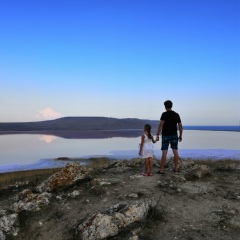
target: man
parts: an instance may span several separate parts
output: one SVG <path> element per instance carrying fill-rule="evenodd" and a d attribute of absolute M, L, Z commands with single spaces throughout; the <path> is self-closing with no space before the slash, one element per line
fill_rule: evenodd
<path fill-rule="evenodd" d="M 166 112 L 162 113 L 162 115 L 160 119 L 160 122 L 157 133 L 157 139 L 155 140 L 159 140 L 159 134 L 162 134 L 162 145 L 161 149 L 162 151 L 162 155 L 161 168 L 159 172 L 160 174 L 164 174 L 164 168 L 166 161 L 168 148 L 170 143 L 174 155 L 175 169 L 176 174 L 179 170 L 178 169 L 178 161 L 179 157 L 178 152 L 178 141 L 181 142 L 182 140 L 182 135 L 183 129 L 181 121 L 179 114 L 173 111 L 172 109 L 173 103 L 169 100 L 168 100 L 164 102 L 164 107 L 165 105 Z M 178 138 L 177 131 L 177 126 L 178 124 L 180 134 Z"/>

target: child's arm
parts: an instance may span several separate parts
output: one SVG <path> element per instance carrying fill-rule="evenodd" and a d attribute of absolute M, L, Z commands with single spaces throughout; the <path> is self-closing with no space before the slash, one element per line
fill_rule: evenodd
<path fill-rule="evenodd" d="M 143 146 L 144 142 L 145 136 L 143 135 L 142 134 L 140 147 L 139 154 L 141 157 L 142 155 Z"/>
<path fill-rule="evenodd" d="M 158 140 L 159 142 L 159 140 L 152 138 L 152 142 L 155 144 Z"/>

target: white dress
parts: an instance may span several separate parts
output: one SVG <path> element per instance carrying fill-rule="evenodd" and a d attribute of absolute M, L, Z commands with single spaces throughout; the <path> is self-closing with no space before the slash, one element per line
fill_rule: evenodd
<path fill-rule="evenodd" d="M 152 139 L 149 139 L 147 135 L 145 134 L 143 135 L 145 136 L 144 141 L 142 153 L 142 158 L 146 158 L 153 157 L 154 151 L 153 152 L 154 145 L 153 147 Z"/>

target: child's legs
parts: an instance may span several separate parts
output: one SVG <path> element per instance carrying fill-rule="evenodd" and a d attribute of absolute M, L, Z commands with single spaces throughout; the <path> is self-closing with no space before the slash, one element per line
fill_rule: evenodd
<path fill-rule="evenodd" d="M 148 157 L 149 165 L 149 173 L 152 174 L 153 165 L 153 161 L 151 156 L 149 159 Z"/>
<path fill-rule="evenodd" d="M 145 173 L 149 172 L 148 171 L 149 159 L 150 158 L 146 158 L 145 161 Z"/>

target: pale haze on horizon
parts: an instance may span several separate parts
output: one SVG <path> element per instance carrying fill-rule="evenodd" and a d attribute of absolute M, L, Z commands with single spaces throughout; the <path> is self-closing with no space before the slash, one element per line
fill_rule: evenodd
<path fill-rule="evenodd" d="M 0 122 L 36 121 L 69 116 L 99 116 L 123 118 L 137 118 L 158 120 L 164 110 L 163 102 L 169 99 L 173 101 L 173 109 L 180 114 L 184 125 L 240 125 L 240 1 L 236 0 L 206 1 L 177 0 L 167 1 L 152 0 L 148 1 L 103 0 L 77 1 L 48 1 L 12 0 L 0 2 L 0 101 L 1 105 Z"/>

